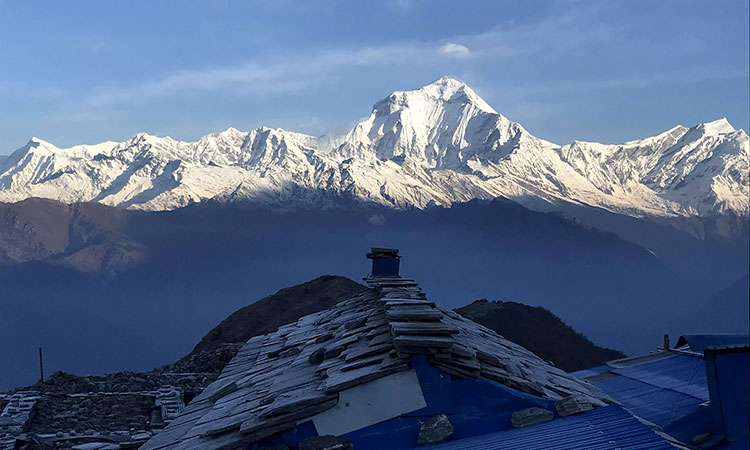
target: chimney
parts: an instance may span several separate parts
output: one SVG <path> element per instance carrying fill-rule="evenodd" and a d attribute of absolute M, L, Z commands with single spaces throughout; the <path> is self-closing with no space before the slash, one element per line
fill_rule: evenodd
<path fill-rule="evenodd" d="M 669 334 L 664 334 L 663 337 L 663 349 L 664 351 L 668 351 L 670 348 L 670 341 Z"/>
<path fill-rule="evenodd" d="M 390 248 L 372 248 L 370 253 L 365 254 L 367 258 L 372 260 L 372 267 L 371 276 L 395 277 L 399 276 L 400 257 L 398 254 L 399 250 Z"/>

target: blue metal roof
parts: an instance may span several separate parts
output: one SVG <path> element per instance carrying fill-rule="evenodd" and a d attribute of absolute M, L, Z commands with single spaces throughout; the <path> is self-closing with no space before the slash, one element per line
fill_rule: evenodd
<path fill-rule="evenodd" d="M 727 441 L 717 448 L 738 448 L 736 442 L 746 442 L 748 438 L 747 426 L 750 407 L 748 396 L 748 374 L 750 370 L 747 341 L 749 335 L 723 334 L 717 335 L 686 335 L 681 337 L 677 347 L 688 345 L 694 353 L 673 351 L 657 353 L 610 362 L 606 365 L 573 374 L 597 386 L 634 414 L 661 427 L 666 432 L 683 443 L 690 443 L 695 436 L 706 433 L 718 436 L 726 435 Z"/>
<path fill-rule="evenodd" d="M 709 391 L 706 376 L 706 364 L 703 357 L 669 352 L 611 362 L 608 366 L 609 377 L 604 371 L 587 376 L 589 382 L 597 386 L 634 414 L 661 427 L 663 430 L 682 442 L 691 442 L 696 435 L 712 431 L 711 409 L 699 406 L 709 400 Z"/>
<path fill-rule="evenodd" d="M 557 419 L 537 425 L 482 435 L 458 440 L 432 446 L 420 447 L 418 449 L 443 450 L 494 450 L 545 449 L 568 450 L 587 449 L 594 450 L 603 449 L 673 450 L 674 447 L 619 406 L 612 405 L 604 408 L 598 408 L 583 414 Z"/>
<path fill-rule="evenodd" d="M 687 344 L 693 352 L 703 353 L 706 347 L 721 347 L 741 345 L 750 345 L 750 334 L 690 334 L 690 335 L 681 335 L 677 342 L 676 347 L 681 347 Z"/>
<path fill-rule="evenodd" d="M 699 357 L 681 354 L 675 354 L 664 358 L 628 367 L 609 369 L 614 373 L 655 386 L 692 396 L 703 401 L 709 401 L 709 395 L 706 377 L 705 360 Z"/>
<path fill-rule="evenodd" d="M 711 425 L 711 416 L 708 408 L 699 406 L 704 400 L 680 392 L 652 385 L 646 382 L 622 376 L 614 376 L 609 378 L 590 381 L 624 406 L 634 414 L 661 427 L 666 432 L 683 442 L 690 442 L 694 436 L 710 431 Z"/>

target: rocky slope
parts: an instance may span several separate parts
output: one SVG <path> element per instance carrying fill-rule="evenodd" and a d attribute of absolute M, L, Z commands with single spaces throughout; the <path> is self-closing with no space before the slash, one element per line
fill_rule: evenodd
<path fill-rule="evenodd" d="M 147 248 L 126 235 L 123 231 L 127 226 L 128 212 L 93 203 L 66 204 L 44 199 L 32 198 L 13 204 L 0 204 L 0 266 L 39 261 L 62 267 L 72 268 L 80 272 L 99 275 L 112 276 L 127 268 L 145 261 L 148 256 Z"/>
<path fill-rule="evenodd" d="M 659 135 L 615 146 L 577 141 L 563 146 L 541 140 L 494 110 L 469 87 L 453 78 L 442 78 L 420 89 L 393 93 L 375 104 L 371 113 L 344 135 L 312 136 L 264 127 L 245 133 L 232 128 L 188 143 L 141 133 L 126 142 L 75 146 L 64 150 L 35 137 L 0 164 L 0 201 L 16 201 L 31 197 L 53 198 L 64 202 L 93 201 L 125 208 L 167 210 L 206 200 L 251 202 L 275 209 L 336 207 L 344 199 L 402 209 L 451 204 L 478 198 L 508 197 L 534 209 L 547 210 L 565 202 L 595 206 L 631 216 L 682 217 L 732 214 L 747 218 L 750 207 L 750 148 L 746 132 L 735 129 L 724 119 L 687 128 L 680 125 Z"/>
<path fill-rule="evenodd" d="M 534 307 L 515 302 L 478 300 L 455 311 L 472 320 L 501 334 L 508 339 L 520 345 L 565 371 L 570 372 L 600 365 L 608 361 L 625 357 L 621 352 L 596 345 L 584 336 L 576 331 L 547 309 L 540 307 Z"/>
<path fill-rule="evenodd" d="M 301 317 L 326 309 L 363 291 L 366 287 L 345 277 L 326 275 L 302 284 L 282 289 L 276 293 L 255 302 L 236 311 L 205 335 L 190 353 L 172 366 L 172 370 L 196 372 L 219 372 L 233 355 L 229 356 L 232 348 L 235 354 L 243 344 L 252 337 L 272 332 L 281 326 L 295 321 Z"/>

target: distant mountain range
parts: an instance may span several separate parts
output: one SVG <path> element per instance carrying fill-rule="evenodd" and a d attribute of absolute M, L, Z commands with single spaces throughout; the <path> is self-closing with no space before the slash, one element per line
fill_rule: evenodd
<path fill-rule="evenodd" d="M 202 204 L 167 212 L 134 211 L 92 203 L 66 205 L 52 200 L 30 199 L 13 204 L 0 204 L 0 252 L 5 262 L 0 264 L 0 361 L 6 369 L 0 372 L 0 386 L 19 385 L 39 374 L 34 356 L 38 346 L 44 346 L 46 367 L 77 373 L 104 373 L 119 370 L 146 370 L 182 357 L 212 327 L 241 307 L 278 290 L 324 274 L 340 274 L 356 280 L 370 272 L 364 254 L 372 245 L 390 245 L 403 249 L 403 273 L 419 280 L 434 300 L 449 309 L 481 297 L 520 299 L 558 311 L 565 321 L 605 345 L 629 351 L 618 338 L 604 339 L 598 324 L 585 318 L 595 310 L 614 308 L 598 300 L 603 295 L 620 299 L 635 297 L 635 306 L 650 300 L 643 292 L 656 292 L 653 283 L 676 284 L 661 261 L 650 252 L 615 235 L 574 222 L 556 214 L 531 211 L 509 200 L 478 201 L 428 210 L 354 209 L 305 210 L 281 214 L 266 210 Z M 681 283 L 680 292 L 693 286 Z"/>
<path fill-rule="evenodd" d="M 476 298 L 509 299 L 548 309 L 598 343 L 630 353 L 644 352 L 656 345 L 664 332 L 689 333 L 681 316 L 704 304 L 704 299 L 748 274 L 748 239 L 725 241 L 700 240 L 670 227 L 607 213 L 654 245 L 647 248 L 558 213 L 540 213 L 505 199 L 483 200 L 421 210 L 400 210 L 384 207 L 289 211 L 284 213 L 232 205 L 198 204 L 166 212 L 133 211 L 94 203 L 63 204 L 54 200 L 30 199 L 12 204 L 0 204 L 0 358 L 0 388 L 28 384 L 37 376 L 36 347 L 44 347 L 46 368 L 77 373 L 104 373 L 120 370 L 146 370 L 181 358 L 216 324 L 254 299 L 323 274 L 340 274 L 356 280 L 370 272 L 364 253 L 373 245 L 395 246 L 403 251 L 402 274 L 417 279 L 433 299 L 444 308 L 456 308 Z M 742 331 L 747 318 L 733 303 L 701 314 L 701 331 L 721 332 Z"/>
<path fill-rule="evenodd" d="M 107 142 L 62 149 L 35 137 L 0 163 L 0 201 L 13 202 L 34 196 L 69 202 L 91 201 L 130 209 L 169 210 L 208 200 L 223 202 L 242 201 L 273 209 L 325 208 L 339 205 L 344 200 L 401 209 L 445 206 L 474 199 L 509 198 L 535 210 L 547 211 L 565 204 L 593 206 L 635 217 L 707 217 L 728 214 L 746 218 L 750 212 L 750 147 L 746 132 L 735 129 L 724 119 L 689 127 L 677 126 L 656 136 L 616 145 L 577 141 L 562 146 L 538 138 L 494 110 L 468 86 L 452 78 L 442 78 L 417 90 L 395 92 L 375 104 L 371 113 L 345 134 L 318 137 L 263 127 L 247 133 L 232 128 L 188 143 L 141 133 L 126 142 Z"/>

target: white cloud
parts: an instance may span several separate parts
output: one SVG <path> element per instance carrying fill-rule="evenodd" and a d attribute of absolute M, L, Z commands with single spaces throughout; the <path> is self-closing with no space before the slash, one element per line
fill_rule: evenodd
<path fill-rule="evenodd" d="M 173 95 L 200 92 L 215 92 L 223 90 L 231 91 L 234 95 L 262 95 L 295 92 L 335 81 L 343 70 L 385 65 L 423 64 L 435 59 L 429 45 L 408 43 L 355 49 L 344 49 L 323 51 L 309 55 L 293 55 L 272 60 L 254 61 L 236 65 L 195 70 L 183 70 L 146 82 L 129 86 L 108 88 L 97 92 L 89 97 L 87 102 L 90 106 L 101 107 L 121 103 L 136 103 Z"/>
<path fill-rule="evenodd" d="M 495 90 L 506 84 L 513 86 L 503 88 L 528 92 L 571 89 L 606 89 L 673 82 L 737 77 L 737 71 L 718 73 L 692 73 L 689 67 L 680 66 L 675 73 L 662 70 L 657 72 L 604 69 L 591 70 L 586 77 L 548 78 L 541 72 L 529 77 L 523 77 L 524 68 L 530 67 L 530 61 L 567 61 L 580 62 L 585 55 L 601 53 L 603 49 L 628 47 L 634 38 L 622 24 L 606 22 L 598 23 L 592 20 L 602 6 L 579 8 L 531 22 L 502 24 L 488 31 L 457 36 L 446 36 L 439 41 L 407 41 L 355 48 L 330 48 L 308 53 L 285 53 L 226 66 L 206 67 L 176 71 L 148 80 L 125 86 L 113 86 L 95 91 L 84 97 L 85 106 L 101 109 L 121 104 L 144 104 L 157 99 L 209 93 L 229 93 L 233 96 L 268 96 L 298 92 L 336 84 L 354 71 L 369 71 L 374 75 L 379 71 L 408 72 L 415 68 L 435 76 L 455 73 L 454 59 L 466 59 L 463 69 L 471 73 L 482 73 L 487 67 L 507 62 L 520 69 L 508 77 L 513 83 L 493 76 L 492 81 Z M 394 5 L 411 6 L 412 0 L 394 1 Z M 476 76 L 472 86 L 481 84 L 483 76 Z M 593 22 L 583 30 L 576 24 Z M 739 75 L 747 74 L 747 68 L 740 68 Z"/>
<path fill-rule="evenodd" d="M 415 5 L 413 0 L 388 0 L 387 5 L 390 9 L 394 9 L 399 11 L 403 13 L 407 13 L 412 11 Z"/>
<path fill-rule="evenodd" d="M 386 221 L 385 217 L 381 214 L 374 214 L 368 217 L 368 223 L 372 224 L 373 225 L 383 225 L 387 222 Z"/>
<path fill-rule="evenodd" d="M 439 48 L 438 52 L 449 57 L 462 59 L 470 57 L 470 51 L 468 47 L 464 45 L 450 42 L 446 43 L 446 44 Z"/>

